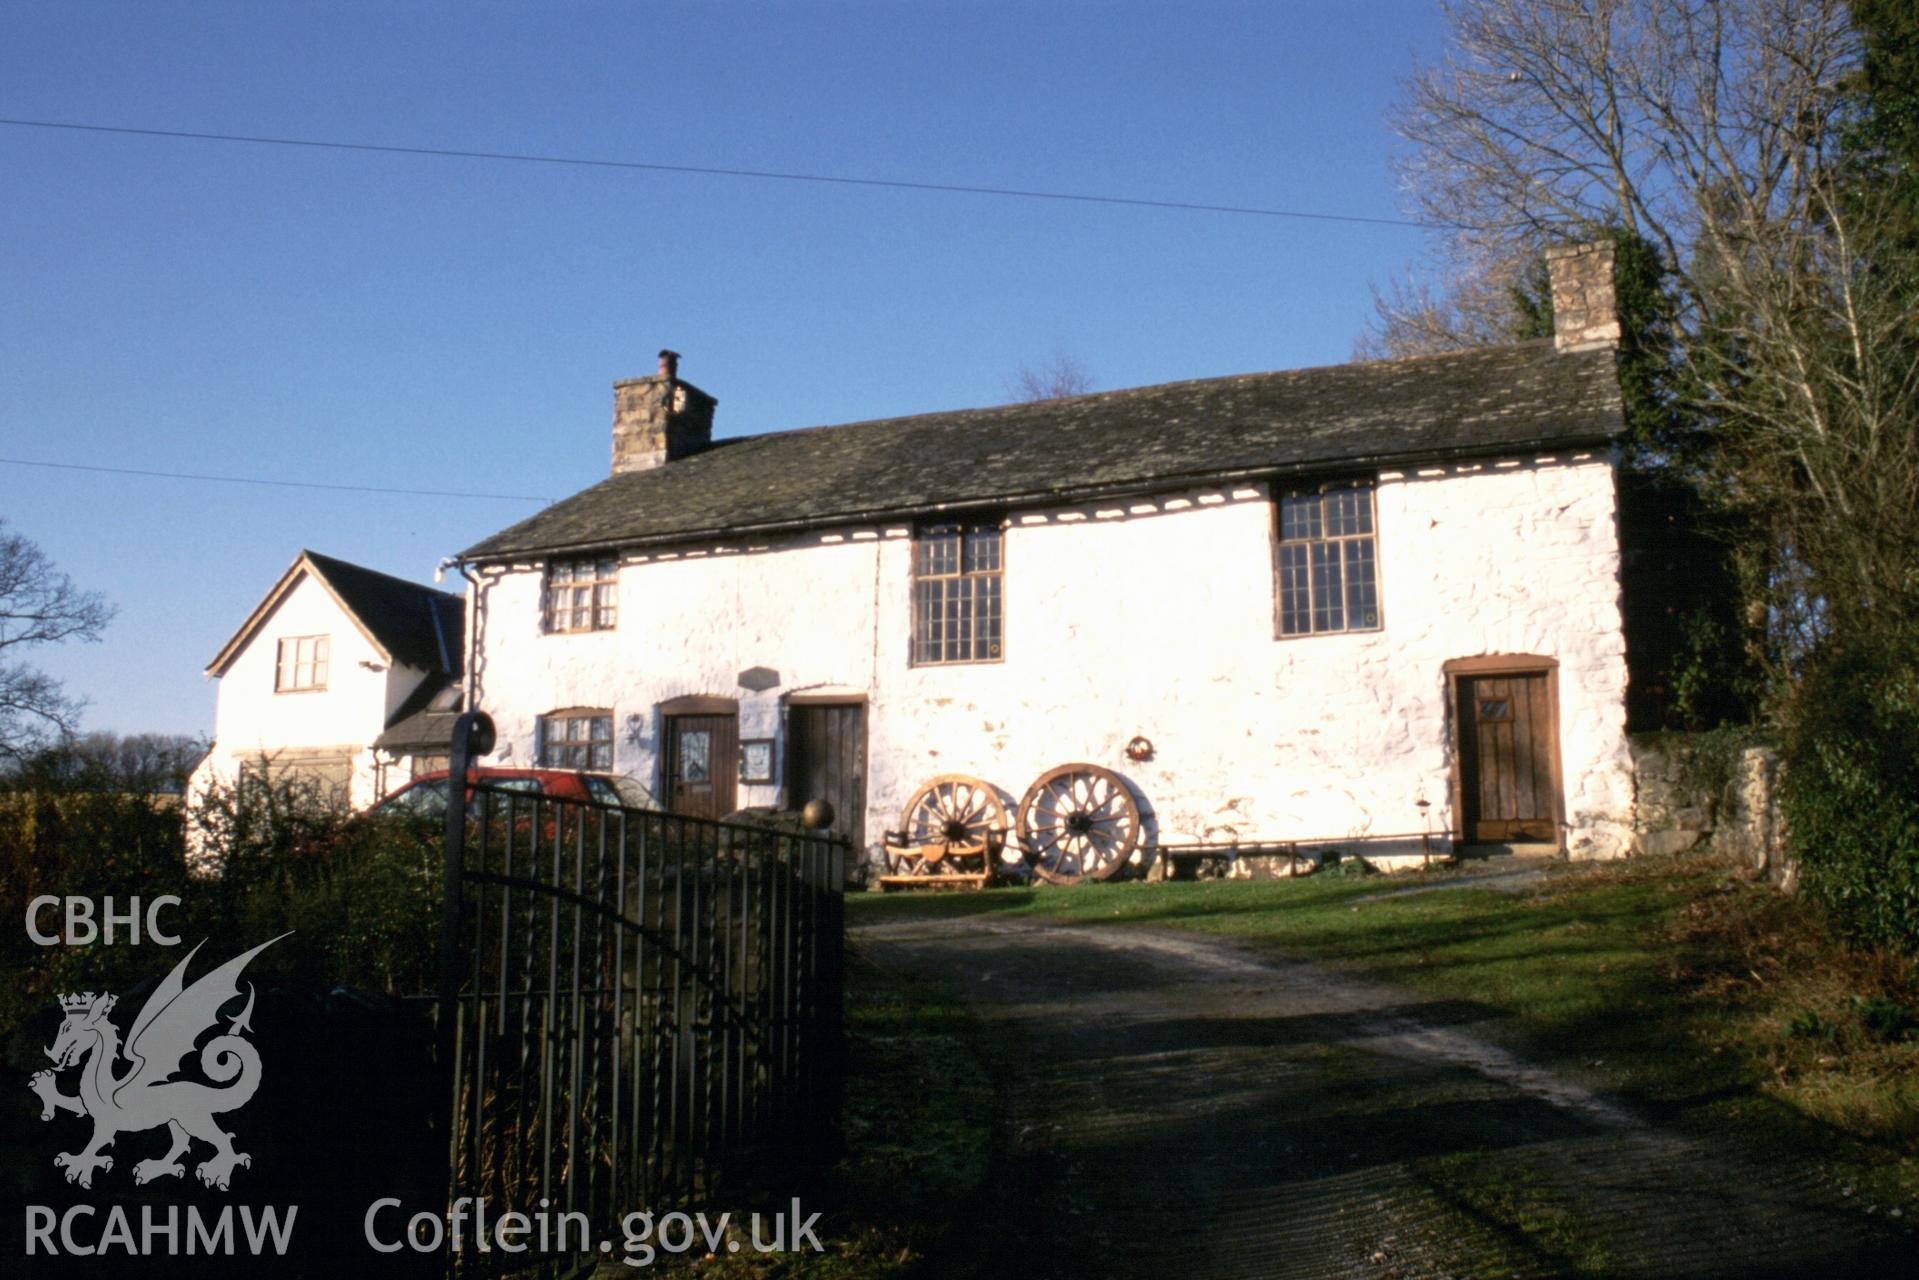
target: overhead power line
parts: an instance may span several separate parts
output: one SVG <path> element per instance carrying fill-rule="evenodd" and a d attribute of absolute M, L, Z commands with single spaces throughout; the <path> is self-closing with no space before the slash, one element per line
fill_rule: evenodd
<path fill-rule="evenodd" d="M 1252 206 L 1241 206 L 1080 193 L 779 171 L 562 156 L 159 129 L 10 118 L 0 118 L 0 126 L 270 146 L 713 176 L 1136 207 L 1168 210 L 1438 230 L 1453 229 L 1446 223 Z"/>
<path fill-rule="evenodd" d="M 141 477 L 347 492 L 409 496 L 520 501 L 551 503 L 554 499 L 542 496 L 382 487 L 195 473 L 183 473 L 10 458 L 0 458 L 0 464 Z"/>

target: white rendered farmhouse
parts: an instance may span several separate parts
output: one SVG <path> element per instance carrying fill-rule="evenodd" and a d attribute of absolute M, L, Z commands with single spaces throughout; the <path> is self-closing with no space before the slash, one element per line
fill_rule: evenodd
<path fill-rule="evenodd" d="M 214 780 L 231 787 L 246 770 L 305 777 L 355 809 L 367 805 L 420 770 L 444 766 L 449 727 L 457 704 L 464 646 L 463 602 L 456 596 L 310 551 L 303 550 L 206 669 L 207 676 L 220 679 L 214 746 L 189 783 L 190 795 L 200 796 Z"/>
<path fill-rule="evenodd" d="M 1094 763 L 1121 775 L 1146 814 L 1147 842 L 1316 840 L 1429 831 L 1445 842 L 1553 842 L 1577 856 L 1616 856 L 1629 844 L 1632 789 L 1626 742 L 1614 443 L 1622 429 L 1607 250 L 1590 247 L 1554 255 L 1560 338 L 1431 357 L 1181 383 L 1042 402 L 713 441 L 713 399 L 680 379 L 672 352 L 656 376 L 616 384 L 613 476 L 462 553 L 477 651 L 467 695 L 499 725 L 498 760 L 603 767 L 636 775 L 689 814 L 834 798 L 842 831 L 874 850 L 909 796 L 933 775 L 974 774 L 1016 800 L 1035 777 L 1064 762 Z"/>

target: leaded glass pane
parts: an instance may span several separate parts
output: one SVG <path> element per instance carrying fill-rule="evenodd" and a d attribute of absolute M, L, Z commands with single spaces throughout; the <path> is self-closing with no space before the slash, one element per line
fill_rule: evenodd
<path fill-rule="evenodd" d="M 1002 532 L 997 525 L 943 526 L 921 531 L 916 538 L 912 654 L 914 663 L 929 664 L 991 660 L 1000 657 L 1002 641 Z"/>
<path fill-rule="evenodd" d="M 1369 486 L 1352 485 L 1306 493 L 1282 494 L 1278 504 L 1279 536 L 1276 559 L 1276 593 L 1279 633 L 1288 636 L 1378 628 L 1380 619 L 1373 493 Z"/>
<path fill-rule="evenodd" d="M 1355 628 L 1371 628 L 1379 625 L 1375 565 L 1375 542 L 1370 538 L 1352 540 L 1345 543 L 1346 596 L 1348 625 Z"/>
<path fill-rule="evenodd" d="M 559 561 L 548 565 L 544 598 L 543 627 L 550 632 L 565 632 L 612 629 L 617 623 L 617 560 L 608 559 L 595 561 Z"/>
<path fill-rule="evenodd" d="M 692 783 L 706 782 L 710 780 L 710 732 L 701 730 L 683 730 L 679 736 L 679 769 L 681 781 Z"/>

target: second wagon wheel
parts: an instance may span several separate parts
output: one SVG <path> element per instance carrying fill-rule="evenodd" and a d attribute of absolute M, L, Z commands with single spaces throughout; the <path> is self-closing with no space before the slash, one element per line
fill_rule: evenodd
<path fill-rule="evenodd" d="M 989 872 L 988 856 L 1007 826 L 1005 810 L 994 788 L 983 780 L 965 775 L 943 775 L 926 782 L 909 800 L 902 814 L 900 829 L 906 849 L 895 859 L 897 874 L 917 875 L 949 874 L 964 871 Z"/>
<path fill-rule="evenodd" d="M 1074 883 L 1089 877 L 1098 881 L 1109 878 L 1129 859 L 1138 842 L 1142 823 L 1138 806 L 1124 782 L 1114 772 L 1091 763 L 1064 764 L 1042 775 L 1027 791 L 1016 812 L 1019 841 L 1041 877 L 1054 883 Z"/>

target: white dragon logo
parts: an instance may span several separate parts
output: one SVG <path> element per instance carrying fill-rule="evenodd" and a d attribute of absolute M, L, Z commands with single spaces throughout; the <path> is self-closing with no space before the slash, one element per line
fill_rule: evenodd
<path fill-rule="evenodd" d="M 43 1121 L 64 1110 L 93 1117 L 93 1138 L 81 1152 L 55 1155 L 54 1166 L 64 1169 L 67 1180 L 89 1188 L 95 1170 L 111 1170 L 112 1158 L 102 1153 L 121 1134 L 168 1126 L 172 1145 L 163 1157 L 138 1161 L 133 1170 L 135 1184 L 185 1174 L 181 1159 L 195 1137 L 215 1147 L 215 1154 L 199 1163 L 195 1173 L 204 1184 L 226 1190 L 236 1166 L 251 1166 L 250 1156 L 234 1150 L 230 1136 L 214 1122 L 214 1114 L 234 1111 L 252 1099 L 261 1078 L 258 1050 L 240 1034 L 249 1031 L 254 991 L 249 983 L 245 1008 L 229 1020 L 229 1032 L 213 1037 L 199 1052 L 200 1069 L 220 1088 L 189 1080 L 171 1080 L 202 1034 L 217 1025 L 220 1008 L 240 994 L 236 980 L 248 962 L 286 934 L 245 952 L 186 987 L 183 974 L 202 944 L 197 944 L 148 998 L 128 1033 L 124 1052 L 110 1015 L 117 998 L 108 994 L 78 993 L 60 997 L 65 1017 L 53 1045 L 45 1051 L 56 1067 L 33 1074 L 29 1086 L 44 1102 Z M 58 1093 L 55 1075 L 86 1058 L 76 1095 Z M 122 1053 L 131 1065 L 117 1076 L 113 1070 Z"/>

